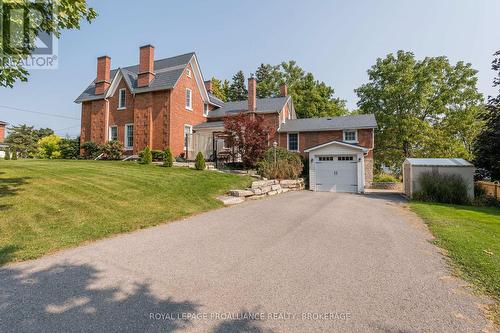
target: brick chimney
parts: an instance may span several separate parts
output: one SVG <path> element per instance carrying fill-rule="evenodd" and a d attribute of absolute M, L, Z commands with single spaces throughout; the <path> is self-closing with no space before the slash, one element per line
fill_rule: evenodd
<path fill-rule="evenodd" d="M 0 122 L 0 143 L 4 142 L 5 134 L 5 130 L 6 124 L 1 121 Z"/>
<path fill-rule="evenodd" d="M 288 89 L 286 84 L 281 84 L 280 87 L 280 96 L 282 97 L 286 97 L 288 94 Z"/>
<path fill-rule="evenodd" d="M 255 111 L 256 109 L 256 80 L 254 77 L 250 77 L 248 80 L 248 111 Z"/>
<path fill-rule="evenodd" d="M 147 87 L 154 78 L 154 46 L 150 44 L 140 47 L 140 59 L 139 64 L 138 83 L 138 87 Z"/>
<path fill-rule="evenodd" d="M 205 87 L 208 92 L 211 93 L 213 92 L 213 89 L 212 80 L 206 80 L 208 81 L 204 81 Z"/>
<path fill-rule="evenodd" d="M 110 66 L 111 58 L 108 56 L 102 56 L 97 59 L 97 78 L 95 84 L 95 94 L 103 94 L 109 88 L 110 84 Z"/>

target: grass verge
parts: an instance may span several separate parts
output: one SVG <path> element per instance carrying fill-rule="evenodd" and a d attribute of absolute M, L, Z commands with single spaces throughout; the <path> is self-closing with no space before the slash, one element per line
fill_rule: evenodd
<path fill-rule="evenodd" d="M 51 252 L 108 236 L 152 226 L 223 206 L 215 197 L 232 188 L 241 188 L 249 184 L 250 178 L 240 176 L 208 171 L 200 171 L 184 168 L 166 168 L 150 165 L 140 165 L 132 162 L 19 160 L 15 161 L 2 161 L 0 163 L 0 265 L 10 262 L 36 258 Z"/>
<path fill-rule="evenodd" d="M 479 207 L 416 202 L 411 202 L 410 206 L 428 225 L 435 238 L 436 244 L 447 251 L 457 275 L 472 283 L 478 290 L 485 293 L 494 299 L 495 304 L 491 306 L 490 311 L 493 320 L 496 324 L 500 324 L 500 209 L 493 207 Z"/>

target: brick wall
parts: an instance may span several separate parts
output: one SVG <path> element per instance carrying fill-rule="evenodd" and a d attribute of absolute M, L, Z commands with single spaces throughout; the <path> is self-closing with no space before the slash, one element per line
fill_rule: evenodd
<path fill-rule="evenodd" d="M 0 143 L 4 142 L 5 136 L 6 129 L 5 131 L 5 125 L 1 124 L 0 125 Z"/>
<path fill-rule="evenodd" d="M 177 156 L 184 152 L 184 125 L 189 125 L 193 126 L 206 121 L 207 119 L 203 114 L 204 104 L 197 86 L 193 71 L 190 65 L 187 67 L 191 70 L 192 76 L 190 79 L 184 72 L 183 74 L 177 83 L 176 87 L 172 89 L 170 98 L 169 127 L 169 137 L 170 147 L 173 155 Z M 186 110 L 186 90 L 188 87 L 192 92 L 192 110 Z"/>

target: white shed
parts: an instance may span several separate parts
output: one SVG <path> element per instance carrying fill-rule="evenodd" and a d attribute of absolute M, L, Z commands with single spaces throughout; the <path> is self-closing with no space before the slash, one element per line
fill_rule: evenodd
<path fill-rule="evenodd" d="M 461 158 L 407 158 L 403 164 L 403 181 L 405 194 L 410 198 L 414 192 L 418 192 L 420 189 L 419 178 L 422 173 L 427 172 L 436 172 L 441 174 L 454 175 L 458 175 L 462 177 L 468 186 L 468 194 L 470 198 L 474 198 L 474 181 L 473 179 L 475 168 L 472 164 Z"/>

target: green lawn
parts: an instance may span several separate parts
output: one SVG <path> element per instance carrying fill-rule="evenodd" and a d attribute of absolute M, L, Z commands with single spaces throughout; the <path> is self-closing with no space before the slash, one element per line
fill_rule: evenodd
<path fill-rule="evenodd" d="M 147 227 L 223 206 L 215 197 L 232 188 L 240 188 L 248 185 L 250 178 L 208 171 L 198 171 L 185 168 L 166 168 L 150 165 L 141 165 L 131 162 L 77 161 L 61 161 L 24 160 L 10 161 L 0 160 L 0 265 L 10 261 L 19 261 L 38 257 L 56 250 L 72 246 L 111 235 Z"/>
<path fill-rule="evenodd" d="M 436 243 L 447 251 L 458 274 L 473 284 L 479 289 L 494 298 L 497 304 L 492 308 L 495 322 L 500 323 L 500 209 L 492 207 L 479 207 L 437 204 L 433 203 L 411 202 L 410 207 L 427 222 L 431 231 L 436 238 Z"/>

